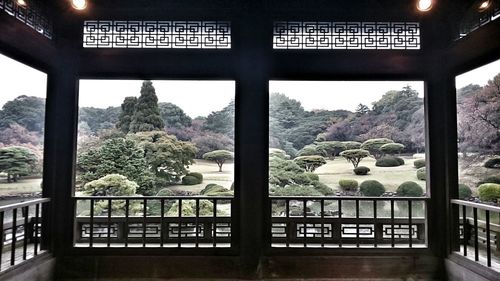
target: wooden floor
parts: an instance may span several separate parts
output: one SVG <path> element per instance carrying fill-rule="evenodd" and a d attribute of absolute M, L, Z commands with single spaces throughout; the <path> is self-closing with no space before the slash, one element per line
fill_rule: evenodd
<path fill-rule="evenodd" d="M 467 249 L 467 254 L 466 258 L 471 259 L 469 260 L 474 261 L 484 266 L 487 266 L 487 261 L 486 252 L 485 250 L 481 248 L 478 253 L 479 261 L 475 261 L 475 257 L 474 248 L 473 246 L 468 246 Z M 500 255 L 497 253 L 496 257 L 494 253 L 492 251 L 491 256 L 491 269 L 492 269 L 499 272 L 500 275 Z M 462 244 L 459 254 L 463 256 L 463 246 Z"/>
<path fill-rule="evenodd" d="M 27 245 L 26 254 L 26 259 L 24 259 L 23 254 L 23 245 L 16 247 L 15 252 L 14 261 L 12 265 L 11 258 L 11 253 L 10 249 L 7 249 L 2 253 L 1 258 L 0 271 L 4 271 L 13 266 L 16 265 L 20 264 L 26 260 L 28 260 L 34 257 L 34 244 L 29 244 Z M 40 254 L 44 252 L 45 251 L 40 251 L 39 246 L 38 244 L 38 253 L 36 254 Z"/>

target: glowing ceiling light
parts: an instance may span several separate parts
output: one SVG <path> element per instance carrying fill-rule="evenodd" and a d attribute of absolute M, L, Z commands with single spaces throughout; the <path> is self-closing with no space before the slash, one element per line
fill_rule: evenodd
<path fill-rule="evenodd" d="M 79 10 L 84 10 L 87 6 L 87 1 L 85 0 L 71 0 L 71 4 L 74 9 Z"/>
<path fill-rule="evenodd" d="M 23 6 L 23 7 L 27 6 L 27 2 L 24 0 L 16 0 L 16 2 L 19 6 Z"/>
<path fill-rule="evenodd" d="M 478 11 L 483 11 L 489 8 L 491 4 L 491 1 L 489 0 L 488 0 L 481 2 L 481 3 L 478 8 L 480 10 Z"/>
<path fill-rule="evenodd" d="M 433 2 L 433 0 L 418 0 L 417 5 L 417 9 L 420 11 L 424 12 L 428 11 L 432 8 Z"/>

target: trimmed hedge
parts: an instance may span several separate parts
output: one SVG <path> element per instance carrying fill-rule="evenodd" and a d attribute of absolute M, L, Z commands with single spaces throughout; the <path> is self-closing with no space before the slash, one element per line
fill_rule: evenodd
<path fill-rule="evenodd" d="M 463 184 L 459 184 L 458 189 L 458 195 L 459 199 L 466 199 L 472 196 L 472 191 L 467 185 Z"/>
<path fill-rule="evenodd" d="M 384 194 L 386 190 L 385 189 L 384 185 L 379 182 L 375 180 L 366 180 L 361 183 L 360 188 L 360 192 L 365 196 L 373 196 L 378 197 Z"/>
<path fill-rule="evenodd" d="M 348 179 L 340 179 L 339 182 L 340 187 L 345 191 L 356 191 L 358 187 L 358 183 L 356 180 Z"/>
<path fill-rule="evenodd" d="M 426 160 L 424 159 L 418 159 L 413 162 L 414 163 L 414 167 L 418 169 L 426 166 Z"/>
<path fill-rule="evenodd" d="M 489 159 L 484 163 L 484 167 L 488 168 L 499 169 L 500 169 L 500 156 L 495 156 Z"/>
<path fill-rule="evenodd" d="M 323 194 L 319 191 L 314 188 L 315 187 L 309 186 L 293 185 L 281 188 L 276 188 L 276 189 L 273 195 L 278 196 L 323 196 Z"/>
<path fill-rule="evenodd" d="M 395 157 L 395 158 L 398 162 L 400 165 L 404 165 L 405 163 L 404 159 L 400 157 Z"/>
<path fill-rule="evenodd" d="M 418 197 L 422 196 L 424 192 L 421 186 L 415 182 L 409 181 L 403 183 L 397 188 L 396 192 L 398 196 L 405 197 Z"/>
<path fill-rule="evenodd" d="M 495 202 L 499 200 L 500 198 L 500 184 L 490 183 L 486 183 L 479 186 L 479 198 L 484 201 L 490 201 Z"/>
<path fill-rule="evenodd" d="M 401 165 L 399 161 L 394 157 L 385 157 L 378 159 L 375 164 L 378 167 L 396 167 Z"/>
<path fill-rule="evenodd" d="M 356 175 L 367 175 L 370 171 L 370 169 L 368 167 L 364 166 L 359 166 L 353 170 Z"/>
<path fill-rule="evenodd" d="M 195 172 L 191 172 L 186 175 L 187 176 L 192 176 L 198 179 L 200 183 L 203 182 L 203 175 L 201 173 Z"/>
<path fill-rule="evenodd" d="M 201 183 L 198 178 L 194 177 L 195 176 L 191 176 L 187 175 L 189 176 L 184 176 L 182 179 L 182 184 L 185 185 L 194 185 L 199 184 Z"/>
<path fill-rule="evenodd" d="M 417 179 L 425 181 L 426 179 L 426 167 L 421 167 L 423 168 L 419 168 L 416 172 Z"/>
<path fill-rule="evenodd" d="M 175 196 L 175 193 L 171 190 L 167 188 L 163 188 L 165 189 L 161 189 L 156 195 L 157 196 Z"/>
<path fill-rule="evenodd" d="M 208 184 L 204 189 L 200 191 L 200 194 L 203 195 L 207 195 L 215 193 L 224 192 L 230 191 L 228 189 L 220 185 L 216 184 Z"/>

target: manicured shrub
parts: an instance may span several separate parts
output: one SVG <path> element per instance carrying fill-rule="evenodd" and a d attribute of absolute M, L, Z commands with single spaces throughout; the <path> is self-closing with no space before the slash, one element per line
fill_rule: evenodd
<path fill-rule="evenodd" d="M 491 176 L 489 177 L 488 177 L 480 181 L 478 184 L 479 185 L 486 183 L 491 183 L 500 184 L 500 176 Z"/>
<path fill-rule="evenodd" d="M 340 153 L 340 156 L 344 157 L 348 162 L 352 163 L 354 168 L 357 168 L 359 164 L 362 159 L 367 157 L 371 154 L 367 151 L 362 149 L 352 149 L 350 150 L 346 150 Z"/>
<path fill-rule="evenodd" d="M 201 183 L 198 178 L 197 178 L 193 176 L 184 176 L 182 179 L 182 184 L 185 185 L 194 185 L 199 184 Z"/>
<path fill-rule="evenodd" d="M 356 180 L 348 179 L 340 179 L 339 182 L 340 187 L 345 191 L 356 191 L 358 187 L 358 183 Z"/>
<path fill-rule="evenodd" d="M 404 165 L 405 163 L 404 159 L 400 157 L 396 157 L 394 158 L 398 161 L 399 165 Z"/>
<path fill-rule="evenodd" d="M 382 195 L 386 192 L 384 185 L 379 182 L 375 180 L 365 180 L 367 181 L 363 181 L 360 185 L 360 192 L 365 196 L 375 196 L 377 197 Z"/>
<path fill-rule="evenodd" d="M 269 157 L 277 157 L 281 159 L 289 159 L 290 157 L 291 156 L 287 155 L 285 151 L 280 149 L 274 148 L 270 148 L 269 151 Z"/>
<path fill-rule="evenodd" d="M 400 166 L 400 162 L 394 157 L 392 157 L 388 156 L 390 157 L 385 157 L 381 158 L 376 161 L 375 165 L 379 167 L 395 167 Z"/>
<path fill-rule="evenodd" d="M 332 195 L 335 193 L 332 188 L 331 188 L 324 184 L 318 181 L 314 181 L 313 184 L 314 188 L 318 191 L 324 195 Z"/>
<path fill-rule="evenodd" d="M 343 146 L 344 144 L 346 148 L 348 150 L 356 149 L 360 149 L 361 145 L 361 143 L 360 142 L 352 141 L 346 141 L 342 142 Z"/>
<path fill-rule="evenodd" d="M 326 164 L 326 160 L 321 156 L 314 155 L 312 156 L 300 156 L 295 158 L 294 161 L 298 166 L 309 172 L 314 172 L 314 170 L 323 165 Z"/>
<path fill-rule="evenodd" d="M 426 160 L 424 159 L 418 159 L 413 162 L 414 163 L 414 167 L 418 169 L 426 166 Z"/>
<path fill-rule="evenodd" d="M 484 201 L 488 201 L 497 202 L 500 198 L 500 184 L 490 183 L 486 183 L 481 185 L 480 185 L 478 190 L 479 192 L 479 198 Z"/>
<path fill-rule="evenodd" d="M 394 143 L 395 142 L 391 140 L 386 138 L 376 138 L 374 139 L 370 139 L 362 143 L 361 148 L 362 149 L 366 150 L 376 158 L 374 159 L 378 159 L 384 154 L 381 150 L 381 147 L 386 144 L 390 143 Z"/>
<path fill-rule="evenodd" d="M 319 176 L 317 174 L 310 172 L 306 172 L 303 174 L 312 181 L 319 181 Z"/>
<path fill-rule="evenodd" d="M 358 167 L 353 170 L 356 175 L 367 175 L 369 173 L 370 169 L 368 167 L 364 166 L 360 166 Z"/>
<path fill-rule="evenodd" d="M 196 215 L 196 200 L 182 200 L 181 213 L 183 217 L 192 217 Z M 198 212 L 200 216 L 213 216 L 213 203 L 208 200 L 199 200 L 199 207 Z M 178 202 L 175 202 L 170 208 L 167 212 L 166 216 L 172 216 L 177 217 L 179 214 L 179 207 Z M 226 212 L 218 208 L 217 209 L 217 216 L 226 216 L 227 214 Z"/>
<path fill-rule="evenodd" d="M 499 169 L 500 169 L 500 156 L 495 156 L 489 159 L 484 163 L 484 167 L 488 168 Z"/>
<path fill-rule="evenodd" d="M 416 172 L 417 179 L 426 181 L 426 167 L 421 167 L 423 168 L 419 168 Z"/>
<path fill-rule="evenodd" d="M 228 190 L 229 191 L 220 192 L 216 192 L 204 194 L 207 196 L 234 196 L 234 193 L 233 192 Z"/>
<path fill-rule="evenodd" d="M 201 173 L 195 172 L 191 172 L 186 175 L 187 176 L 192 176 L 198 179 L 200 183 L 203 182 L 203 175 Z"/>
<path fill-rule="evenodd" d="M 458 189 L 458 195 L 459 199 L 465 199 L 471 197 L 472 193 L 471 189 L 466 185 L 464 184 L 459 184 Z"/>
<path fill-rule="evenodd" d="M 210 193 L 226 192 L 229 190 L 218 184 L 208 184 L 204 189 L 200 191 L 200 194 L 203 195 L 207 195 Z"/>
<path fill-rule="evenodd" d="M 323 194 L 322 193 L 311 186 L 291 185 L 286 187 L 280 188 L 276 188 L 276 189 L 273 195 L 278 196 L 323 196 Z"/>
<path fill-rule="evenodd" d="M 398 196 L 405 197 L 417 197 L 422 196 L 424 191 L 423 190 L 421 186 L 415 182 L 409 181 L 403 183 L 397 188 L 396 192 Z"/>
<path fill-rule="evenodd" d="M 313 155 L 320 156 L 328 156 L 328 153 L 323 149 L 324 148 L 314 144 L 310 144 L 305 146 L 300 150 L 297 152 L 297 156 L 315 156 Z"/>
<path fill-rule="evenodd" d="M 403 144 L 397 143 L 389 143 L 385 144 L 380 147 L 380 151 L 385 154 L 391 154 L 389 155 L 398 154 L 406 147 Z"/>
<path fill-rule="evenodd" d="M 163 188 L 165 189 L 161 189 L 156 195 L 157 196 L 175 196 L 175 193 L 171 190 L 167 188 Z"/>

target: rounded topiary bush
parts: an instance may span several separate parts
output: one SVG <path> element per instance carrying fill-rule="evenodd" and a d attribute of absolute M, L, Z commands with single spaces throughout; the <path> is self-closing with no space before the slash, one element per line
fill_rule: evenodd
<path fill-rule="evenodd" d="M 377 197 L 382 195 L 386 192 L 384 185 L 379 182 L 375 180 L 365 180 L 367 181 L 363 181 L 360 185 L 360 192 L 365 196 L 375 196 Z"/>
<path fill-rule="evenodd" d="M 396 192 L 398 196 L 407 197 L 417 197 L 422 196 L 424 192 L 421 186 L 415 182 L 409 181 L 403 183 L 397 188 Z"/>
<path fill-rule="evenodd" d="M 487 183 L 491 183 L 500 184 L 500 176 L 491 176 L 489 177 L 488 177 L 480 181 L 478 184 L 479 185 Z"/>
<path fill-rule="evenodd" d="M 414 167 L 418 169 L 426 166 L 426 160 L 424 159 L 418 159 L 413 162 L 414 166 Z"/>
<path fill-rule="evenodd" d="M 458 189 L 458 195 L 459 199 L 465 199 L 471 197 L 472 193 L 472 191 L 467 185 L 463 184 L 459 184 Z"/>
<path fill-rule="evenodd" d="M 484 163 L 484 167 L 488 168 L 499 169 L 500 169 L 500 156 L 495 156 L 489 159 Z"/>
<path fill-rule="evenodd" d="M 220 185 L 216 184 L 207 184 L 204 189 L 200 191 L 201 196 L 202 195 L 206 195 L 221 192 L 227 192 L 228 190 L 228 189 Z"/>
<path fill-rule="evenodd" d="M 360 166 L 358 167 L 353 170 L 356 175 L 367 175 L 370 171 L 370 169 L 368 167 L 364 166 Z"/>
<path fill-rule="evenodd" d="M 490 183 L 486 183 L 481 185 L 480 185 L 478 190 L 479 194 L 479 198 L 484 201 L 488 201 L 497 202 L 500 198 L 500 184 Z"/>
<path fill-rule="evenodd" d="M 404 159 L 400 157 L 396 157 L 394 158 L 398 161 L 399 165 L 404 165 L 405 163 Z"/>
<path fill-rule="evenodd" d="M 381 167 L 395 167 L 400 166 L 400 162 L 394 157 L 384 157 L 379 159 L 378 159 L 375 164 L 376 166 Z"/>
<path fill-rule="evenodd" d="M 340 187 L 344 190 L 347 191 L 356 191 L 358 187 L 358 183 L 356 180 L 348 179 L 340 179 L 339 182 Z"/>
<path fill-rule="evenodd" d="M 175 193 L 171 190 L 167 188 L 163 188 L 165 189 L 161 189 L 156 195 L 157 196 L 175 196 Z"/>
<path fill-rule="evenodd" d="M 423 168 L 419 168 L 416 172 L 417 179 L 425 181 L 426 179 L 426 167 L 421 167 Z"/>
<path fill-rule="evenodd" d="M 201 183 L 198 178 L 197 178 L 193 176 L 184 176 L 182 179 L 182 184 L 185 185 L 194 185 L 199 184 Z"/>
<path fill-rule="evenodd" d="M 195 172 L 191 172 L 186 175 L 187 176 L 192 176 L 198 179 L 200 183 L 203 182 L 203 175 L 201 173 Z"/>

